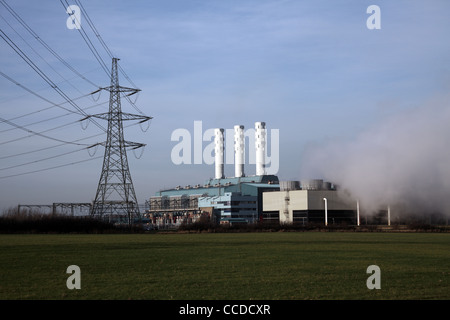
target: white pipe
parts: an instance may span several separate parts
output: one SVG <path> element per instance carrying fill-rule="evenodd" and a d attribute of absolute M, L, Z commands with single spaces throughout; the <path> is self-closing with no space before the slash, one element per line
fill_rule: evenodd
<path fill-rule="evenodd" d="M 224 177 L 224 129 L 215 129 L 215 178 L 218 179 L 223 179 Z"/>
<path fill-rule="evenodd" d="M 388 226 L 392 225 L 391 224 L 390 222 L 391 218 L 390 215 L 391 217 L 390 212 L 390 206 L 388 206 L 388 213 L 387 211 L 388 215 Z"/>
<path fill-rule="evenodd" d="M 327 198 L 323 198 L 323 199 L 325 203 L 325 226 L 327 226 L 328 219 L 327 216 L 327 210 L 328 212 L 327 207 Z"/>
<path fill-rule="evenodd" d="M 264 175 L 265 173 L 265 155 L 266 141 L 266 137 L 265 122 L 256 122 L 255 125 L 255 138 L 256 160 L 256 175 Z"/>
<path fill-rule="evenodd" d="M 234 140 L 235 162 L 235 177 L 243 177 L 244 175 L 244 152 L 245 148 L 244 141 L 244 126 L 240 125 L 235 125 L 234 128 Z"/>
<path fill-rule="evenodd" d="M 357 225 L 360 226 L 360 214 L 359 199 L 357 202 Z"/>

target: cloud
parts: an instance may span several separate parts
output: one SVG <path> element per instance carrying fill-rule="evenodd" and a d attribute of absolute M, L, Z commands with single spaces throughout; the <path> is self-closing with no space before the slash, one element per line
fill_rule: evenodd
<path fill-rule="evenodd" d="M 311 147 L 306 151 L 301 170 L 303 175 L 318 175 L 339 185 L 350 192 L 354 197 L 360 200 L 362 206 L 372 212 L 388 206 L 401 206 L 406 212 L 431 212 L 450 213 L 450 151 L 448 139 L 450 135 L 450 108 L 447 96 L 434 99 L 416 108 L 404 110 L 382 120 L 366 130 L 351 141 L 333 141 L 323 145 L 316 145 Z"/>

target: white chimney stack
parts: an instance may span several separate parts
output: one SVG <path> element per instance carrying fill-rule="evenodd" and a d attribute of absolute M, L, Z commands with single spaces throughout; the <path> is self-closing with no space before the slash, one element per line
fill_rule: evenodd
<path fill-rule="evenodd" d="M 266 135 L 265 122 L 256 122 L 255 125 L 255 138 L 256 160 L 256 175 L 264 175 L 265 173 L 265 157 L 266 139 Z"/>
<path fill-rule="evenodd" d="M 215 129 L 215 178 L 218 179 L 223 179 L 224 177 L 224 129 L 220 128 L 222 129 Z"/>
<path fill-rule="evenodd" d="M 244 152 L 245 148 L 244 143 L 244 126 L 240 125 L 235 125 L 234 128 L 234 140 L 235 162 L 235 177 L 243 177 L 244 175 Z"/>

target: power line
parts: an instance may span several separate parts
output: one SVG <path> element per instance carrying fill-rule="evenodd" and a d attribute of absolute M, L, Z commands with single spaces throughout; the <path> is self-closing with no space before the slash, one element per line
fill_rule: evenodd
<path fill-rule="evenodd" d="M 91 158 L 74 162 L 73 162 L 66 164 L 50 167 L 42 169 L 16 174 L 5 176 L 0 176 L 0 179 L 3 179 L 15 177 L 29 174 L 41 172 L 55 169 L 68 166 L 86 162 L 102 158 L 104 156 L 100 156 L 92 158 Z"/>
<path fill-rule="evenodd" d="M 0 157 L 0 160 L 15 157 L 29 154 L 47 150 L 66 145 L 66 143 L 62 143 L 57 145 L 56 145 L 38 149 L 10 155 Z M 76 142 L 93 138 L 103 135 L 104 135 L 104 133 L 100 133 L 98 134 L 97 134 L 86 137 L 71 141 L 71 145 L 72 144 Z M 132 123 L 127 126 L 123 127 L 126 128 L 140 124 L 138 123 Z M 89 146 L 94 146 L 90 144 Z"/>
<path fill-rule="evenodd" d="M 84 7 L 79 0 L 75 0 L 75 1 L 82 11 L 84 17 L 85 17 L 88 24 L 99 41 L 112 60 L 114 55 L 105 42 L 99 33 L 97 29 L 93 23 Z M 118 68 L 124 76 L 130 83 L 134 88 L 138 88 L 125 72 L 122 67 L 118 63 Z M 122 95 L 125 97 L 132 107 L 136 110 L 142 115 L 144 114 L 131 100 L 127 94 Z M 81 30 L 85 34 L 87 39 L 89 39 L 89 43 L 87 43 L 89 47 L 94 46 L 85 32 L 80 23 L 79 22 L 80 27 L 79 32 Z M 102 66 L 106 66 L 105 62 L 101 58 L 96 49 L 95 53 L 91 50 L 97 58 L 96 53 L 101 61 L 99 61 Z M 109 70 L 104 68 L 109 75 Z M 66 0 L 66 4 L 68 5 L 67 0 Z M 85 41 L 87 40 L 83 37 Z M 76 20 L 76 15 L 75 18 Z M 62 4 L 62 0 L 61 1 Z"/>
<path fill-rule="evenodd" d="M 0 161 L 1 160 L 14 157 L 21 156 L 29 154 L 34 153 L 51 149 L 65 145 L 66 145 L 66 143 L 62 143 L 57 145 L 47 147 L 34 150 L 24 152 L 16 154 L 9 155 L 0 157 Z M 75 140 L 78 141 L 83 139 L 78 139 L 80 140 Z"/>
<path fill-rule="evenodd" d="M 100 87 L 88 79 L 80 73 L 75 69 L 58 54 L 29 26 L 4 0 L 0 0 L 0 2 L 10 13 L 36 40 L 55 57 L 64 65 L 75 74 L 85 81 L 98 88 Z"/>
<path fill-rule="evenodd" d="M 74 0 L 81 9 L 86 20 L 103 47 L 107 52 L 108 53 L 110 58 L 113 58 L 113 55 L 111 51 L 106 44 L 95 27 L 90 18 L 86 10 L 85 10 L 83 5 L 78 0 Z"/>
<path fill-rule="evenodd" d="M 2 76 L 11 82 L 15 84 L 23 89 L 28 92 L 48 103 L 52 104 L 52 106 L 45 109 L 40 110 L 30 113 L 30 114 L 39 112 L 45 110 L 55 107 L 59 107 L 63 109 L 72 113 L 78 113 L 72 110 L 68 109 L 67 109 L 61 106 L 61 105 L 69 102 L 67 101 L 63 103 L 57 104 L 49 100 L 33 91 L 10 77 L 1 71 L 0 70 L 0 75 Z M 83 97 L 90 95 L 92 93 L 88 94 L 72 100 L 76 100 Z"/>
<path fill-rule="evenodd" d="M 44 158 L 20 164 L 13 165 L 0 170 L 6 170 L 46 161 L 91 148 L 100 144 L 98 143 L 89 145 L 77 142 L 104 134 L 107 130 L 101 126 L 89 116 L 74 101 L 75 99 L 70 99 L 63 90 L 62 90 L 27 56 L 1 28 L 0 31 L 0 36 L 30 67 L 53 89 L 67 101 L 60 104 L 56 104 L 17 82 L 3 73 L 1 75 L 30 93 L 53 105 L 43 110 L 35 111 L 33 113 L 39 112 L 57 106 L 71 113 L 82 114 L 104 131 L 99 134 L 84 138 L 71 141 L 66 141 L 48 136 L 43 133 L 73 124 L 74 122 L 66 124 L 40 132 L 36 132 L 25 127 L 35 124 L 61 117 L 61 116 L 46 119 L 22 126 L 15 123 L 10 120 L 0 118 L 0 121 L 32 134 L 30 136 L 39 136 L 59 142 L 57 145 L 30 151 L 0 157 L 0 159 L 4 159 L 47 150 L 68 144 L 86 146 L 83 148 Z M 4 0 L 0 0 L 0 2 L 27 31 L 62 63 L 73 72 L 100 90 L 109 88 L 102 88 L 88 80 L 63 59 L 42 40 Z M 111 76 L 107 66 L 84 29 L 80 28 L 78 30 L 92 53 L 109 77 Z M 15 174 L 0 177 L 2 179 L 50 170 L 102 158 L 104 156 L 99 156 L 88 159 L 31 171 Z M 83 6 L 78 0 L 75 1 L 83 11 L 87 21 L 92 30 L 110 57 L 112 57 L 112 53 L 98 32 Z M 128 81 L 135 87 L 136 86 L 120 66 L 119 69 Z M 78 112 L 61 107 L 64 103 L 68 103 L 78 111 Z M 129 94 L 125 94 L 125 97 L 136 110 L 143 114 L 129 98 Z M 139 144 L 130 144 L 129 147 L 135 147 Z M 36 51 L 21 37 L 33 51 Z M 26 116 L 24 115 L 14 118 L 15 119 Z M 64 7 L 66 8 L 62 0 L 60 0 Z M 23 137 L 12 141 L 14 141 L 25 138 Z M 133 94 L 139 91 L 135 90 Z M 70 4 L 66 1 L 67 6 Z M 87 95 L 95 93 L 96 91 Z"/>
<path fill-rule="evenodd" d="M 2 29 L 0 29 L 0 37 L 20 56 L 39 76 L 46 82 L 59 94 L 67 101 L 76 109 L 84 115 L 87 116 L 87 114 L 68 97 L 49 77 L 29 58 L 10 38 L 6 35 Z M 106 129 L 95 121 L 93 120 L 94 124 L 95 124 L 102 130 L 106 132 Z"/>
<path fill-rule="evenodd" d="M 95 26 L 89 16 L 87 11 L 85 9 L 80 0 L 75 0 L 76 4 L 79 6 L 82 11 L 83 15 L 88 23 L 88 24 L 99 41 L 111 59 L 115 57 L 114 56 L 112 52 L 103 39 Z M 118 67 L 121 72 L 134 88 L 138 88 L 125 72 L 122 67 L 118 63 Z"/>
<path fill-rule="evenodd" d="M 49 157 L 32 161 L 26 163 L 18 164 L 9 167 L 1 168 L 0 167 L 0 171 L 7 170 L 23 166 L 33 164 L 44 161 L 53 159 L 81 151 L 89 149 L 86 147 L 84 148 L 83 148 L 67 152 Z"/>
<path fill-rule="evenodd" d="M 71 113 L 67 113 L 65 114 L 59 115 L 54 117 L 48 118 L 30 123 L 26 124 L 21 126 L 26 127 L 38 124 L 49 121 L 61 118 L 73 114 Z M 107 103 L 107 101 L 105 102 L 99 103 L 89 107 L 82 109 L 85 110 L 90 109 Z M 1 133 L 17 129 L 20 129 L 16 127 L 15 127 L 13 128 L 2 130 L 0 132 Z M 10 121 L 26 116 L 27 115 L 23 115 L 10 119 L 7 120 Z"/>
<path fill-rule="evenodd" d="M 76 145 L 87 146 L 87 144 L 81 144 L 63 140 L 45 135 L 43 133 L 57 129 L 73 124 L 78 122 L 79 120 L 52 128 L 50 129 L 45 130 L 41 132 L 36 132 L 32 130 L 26 128 L 22 126 L 16 124 L 6 119 L 0 117 L 0 121 L 4 122 L 10 125 L 27 132 L 31 133 L 31 135 L 7 141 L 1 142 L 0 145 L 1 145 L 13 142 L 36 135 L 44 138 L 56 141 L 65 143 L 66 144 L 72 144 Z"/>
<path fill-rule="evenodd" d="M 49 64 L 47 60 L 38 53 L 36 49 L 31 46 L 20 34 L 4 17 L 0 14 L 0 16 L 11 29 L 21 38 L 24 43 L 28 45 L 33 52 L 39 57 L 57 74 L 66 82 L 70 85 L 76 90 L 80 93 L 82 92 L 64 77 L 61 73 L 56 70 L 53 66 Z"/>
<path fill-rule="evenodd" d="M 11 82 L 19 86 L 28 92 L 53 105 L 52 106 L 38 110 L 22 115 L 9 119 L 7 121 L 11 121 L 44 111 L 48 110 L 55 107 L 58 107 L 69 112 L 69 113 L 55 117 L 47 119 L 42 120 L 31 124 L 26 125 L 26 126 L 35 124 L 47 121 L 75 113 L 75 114 L 79 114 L 78 112 L 64 108 L 62 104 L 68 103 L 68 101 L 57 104 L 53 102 L 38 94 L 30 89 L 19 83 L 7 75 L 0 71 L 0 75 L 2 76 Z M 96 92 L 91 92 L 91 93 L 83 95 L 79 97 L 72 99 L 72 101 L 78 100 L 93 94 Z M 105 102 L 93 105 L 82 110 L 85 110 L 107 103 L 107 101 Z M 0 133 L 3 132 L 19 128 L 15 125 L 14 128 L 9 129 L 0 131 Z M 0 122 L 4 122 L 2 119 Z"/>
<path fill-rule="evenodd" d="M 98 52 L 87 34 L 81 25 L 80 21 L 78 21 L 80 26 L 81 27 L 77 29 L 93 54 L 96 59 L 99 63 L 107 75 L 110 76 L 108 68 L 104 61 Z M 66 5 L 64 4 L 62 0 L 60 0 L 61 3 L 65 9 L 69 6 L 69 4 L 66 0 Z M 71 15 L 68 12 L 69 16 Z M 73 17 L 76 19 L 76 16 Z"/>

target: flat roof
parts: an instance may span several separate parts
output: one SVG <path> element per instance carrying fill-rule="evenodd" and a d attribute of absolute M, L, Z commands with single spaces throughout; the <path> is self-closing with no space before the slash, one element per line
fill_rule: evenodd
<path fill-rule="evenodd" d="M 205 182 L 206 185 L 215 185 L 219 184 L 223 185 L 229 183 L 234 184 L 245 183 L 243 182 L 250 183 L 268 183 L 270 182 L 279 184 L 279 180 L 277 176 L 273 175 L 253 175 L 255 176 L 233 177 L 226 178 L 220 179 L 210 179 Z"/>
<path fill-rule="evenodd" d="M 254 176 L 236 177 L 220 179 L 208 179 L 204 185 L 198 185 L 190 186 L 172 188 L 164 190 L 157 191 L 154 196 L 161 196 L 166 195 L 170 196 L 185 195 L 200 195 L 207 194 L 210 196 L 222 195 L 226 192 L 239 192 L 236 188 L 238 185 L 243 184 L 253 187 L 272 188 L 279 188 L 279 181 L 277 176 L 273 175 L 263 175 L 259 176 Z"/>

